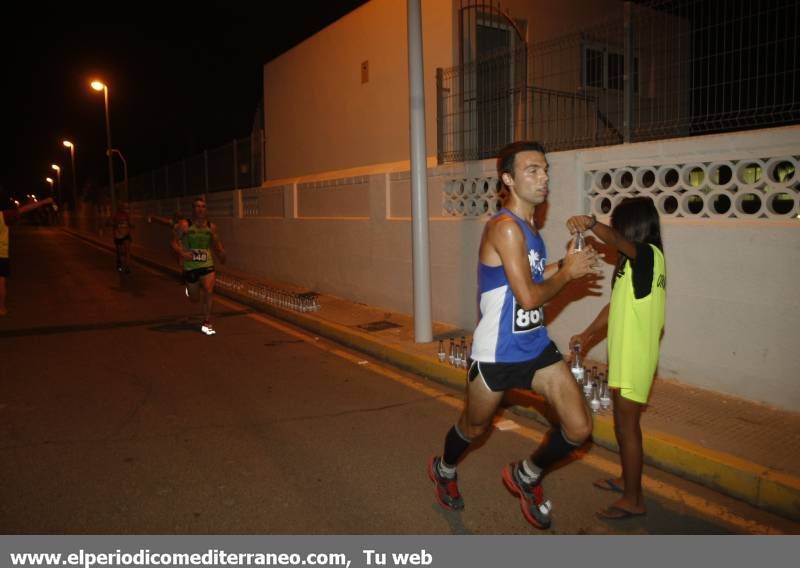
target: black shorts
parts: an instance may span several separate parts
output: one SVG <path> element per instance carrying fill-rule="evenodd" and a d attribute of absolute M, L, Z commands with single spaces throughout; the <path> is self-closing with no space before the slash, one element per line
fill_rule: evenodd
<path fill-rule="evenodd" d="M 129 235 L 124 236 L 126 237 L 118 238 L 114 237 L 114 242 L 116 246 L 120 246 L 124 244 L 126 240 L 128 241 L 132 241 L 131 236 Z"/>
<path fill-rule="evenodd" d="M 535 373 L 539 370 L 550 366 L 563 360 L 563 356 L 552 341 L 535 359 L 516 363 L 491 363 L 474 361 L 470 367 L 467 378 L 471 382 L 480 374 L 492 392 L 500 392 L 514 388 L 530 389 Z"/>
<path fill-rule="evenodd" d="M 10 275 L 10 261 L 8 257 L 2 257 L 0 260 L 0 277 L 8 278 Z"/>
<path fill-rule="evenodd" d="M 186 284 L 193 284 L 197 283 L 200 278 L 214 272 L 214 266 L 208 267 L 195 269 L 186 271 L 183 272 L 183 279 Z"/>

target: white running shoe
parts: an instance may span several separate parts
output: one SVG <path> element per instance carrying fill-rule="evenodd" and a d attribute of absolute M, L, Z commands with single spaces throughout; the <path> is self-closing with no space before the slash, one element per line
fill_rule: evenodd
<path fill-rule="evenodd" d="M 204 322 L 201 327 L 201 331 L 205 334 L 210 336 L 216 334 L 216 332 L 210 322 Z"/>
<path fill-rule="evenodd" d="M 186 297 L 190 297 L 190 293 L 189 292 L 188 287 L 185 287 L 185 293 Z"/>

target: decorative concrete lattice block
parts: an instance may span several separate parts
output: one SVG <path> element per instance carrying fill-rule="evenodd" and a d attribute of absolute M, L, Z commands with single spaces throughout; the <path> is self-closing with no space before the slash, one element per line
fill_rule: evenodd
<path fill-rule="evenodd" d="M 491 176 L 483 177 L 449 179 L 444 182 L 443 199 L 443 210 L 444 214 L 456 217 L 475 218 L 494 215 L 501 209 L 507 193 L 506 189 L 501 186 L 497 177 Z"/>
<path fill-rule="evenodd" d="M 800 216 L 800 174 L 798 170 L 799 156 L 781 156 L 761 159 L 722 160 L 707 162 L 701 161 L 671 164 L 632 166 L 588 171 L 586 192 L 592 213 L 602 216 L 608 215 L 623 198 L 644 195 L 652 198 L 661 216 L 672 218 L 788 219 Z"/>

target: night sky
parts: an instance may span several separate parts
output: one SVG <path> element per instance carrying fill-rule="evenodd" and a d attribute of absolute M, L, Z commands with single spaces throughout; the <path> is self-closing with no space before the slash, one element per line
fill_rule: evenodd
<path fill-rule="evenodd" d="M 130 177 L 249 135 L 262 96 L 262 65 L 362 4 L 367 0 L 333 0 L 313 3 L 233 2 L 186 3 L 107 3 L 108 14 L 98 4 L 77 2 L 14 4 L 22 13 L 4 17 L 4 34 L 0 41 L 5 64 L 2 92 L 3 131 L 0 152 L 0 183 L 7 196 L 43 191 L 49 187 L 43 178 L 54 175 L 50 163 L 60 163 L 67 193 L 71 191 L 69 152 L 62 144 L 64 137 L 76 143 L 78 186 L 107 184 L 107 169 L 103 96 L 89 87 L 90 79 L 97 77 L 109 84 L 112 142 L 127 157 Z"/>

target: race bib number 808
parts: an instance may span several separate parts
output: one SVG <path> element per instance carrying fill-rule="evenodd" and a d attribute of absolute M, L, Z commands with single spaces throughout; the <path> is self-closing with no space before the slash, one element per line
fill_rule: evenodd
<path fill-rule="evenodd" d="M 544 315 L 542 306 L 530 310 L 526 310 L 518 306 L 514 298 L 513 305 L 514 314 L 512 328 L 513 333 L 524 333 L 532 331 L 541 327 L 544 325 Z"/>

